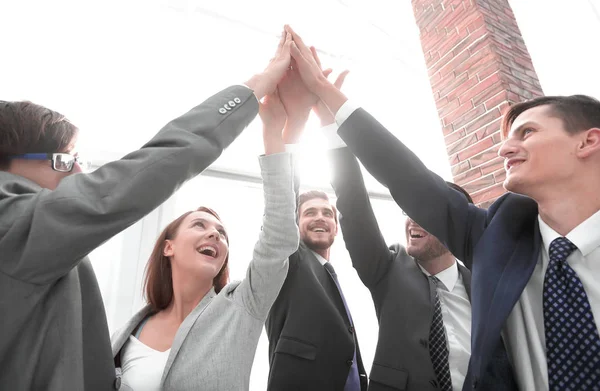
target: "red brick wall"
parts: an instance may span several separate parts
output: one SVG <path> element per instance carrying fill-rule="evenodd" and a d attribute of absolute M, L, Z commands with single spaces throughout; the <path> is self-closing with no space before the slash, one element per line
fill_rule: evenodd
<path fill-rule="evenodd" d="M 511 9 L 507 0 L 411 0 L 418 27 L 431 85 L 440 120 L 454 179 L 470 193 L 477 204 L 486 207 L 504 192 L 502 185 L 505 175 L 502 161 L 497 155 L 501 140 L 500 125 L 503 111 L 511 103 L 527 100 L 543 94 L 530 57 Z"/>

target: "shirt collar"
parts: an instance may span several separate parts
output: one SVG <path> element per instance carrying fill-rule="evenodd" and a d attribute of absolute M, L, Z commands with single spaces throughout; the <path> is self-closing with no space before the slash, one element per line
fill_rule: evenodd
<path fill-rule="evenodd" d="M 600 211 L 597 212 L 584 221 L 565 236 L 580 250 L 584 257 L 590 253 L 600 245 Z M 544 249 L 548 254 L 549 247 L 553 240 L 561 236 L 554 230 L 544 222 L 542 218 L 538 214 L 538 219 L 540 231 L 544 245 Z"/>
<path fill-rule="evenodd" d="M 310 250 L 315 256 L 319 262 L 320 262 L 323 267 L 328 261 L 319 254 L 312 250 Z"/>
<path fill-rule="evenodd" d="M 456 261 L 453 265 L 442 271 L 436 274 L 435 277 L 439 279 L 445 286 L 450 293 L 453 290 L 460 276 L 458 269 L 458 264 Z M 419 266 L 423 272 L 427 277 L 432 275 L 426 270 L 417 262 Z"/>

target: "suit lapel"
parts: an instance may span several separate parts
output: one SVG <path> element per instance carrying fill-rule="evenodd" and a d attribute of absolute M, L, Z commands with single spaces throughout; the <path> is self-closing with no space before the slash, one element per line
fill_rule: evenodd
<path fill-rule="evenodd" d="M 518 241 L 514 251 L 499 280 L 497 288 L 497 294 L 495 294 L 492 303 L 492 308 L 498 308 L 498 315 L 502 316 L 502 324 L 504 324 L 515 304 L 516 304 L 530 279 L 533 272 L 538 261 L 541 247 L 541 236 L 537 219 L 535 221 L 534 228 L 529 235 L 523 234 Z M 492 310 L 489 314 L 493 314 Z"/>
<path fill-rule="evenodd" d="M 161 381 L 161 388 L 163 387 L 167 376 L 180 349 L 187 337 L 191 329 L 199 317 L 206 309 L 216 295 L 213 287 L 205 296 L 190 314 L 186 317 L 184 321 L 180 326 L 175 336 L 167 362 L 164 369 Z"/>
<path fill-rule="evenodd" d="M 503 328 L 512 310 L 520 298 L 535 268 L 539 257 L 541 246 L 541 235 L 536 217 L 533 229 L 521 231 L 514 250 L 509 260 L 505 265 L 495 287 L 490 287 L 486 289 L 493 289 L 493 295 L 488 309 L 479 321 L 477 333 L 486 336 L 481 342 L 478 354 L 484 358 L 477 364 L 476 373 L 480 373 L 481 369 L 486 367 L 496 347 Z"/>
<path fill-rule="evenodd" d="M 344 304 L 337 286 L 333 278 L 325 268 L 319 261 L 310 249 L 308 249 L 303 243 L 301 246 L 303 250 L 305 260 L 322 287 L 327 298 L 338 311 L 338 312 L 343 319 L 345 324 L 350 325 L 350 321 L 348 318 Z"/>
<path fill-rule="evenodd" d="M 135 314 L 123 328 L 116 332 L 112 339 L 112 350 L 113 358 L 117 356 L 117 355 L 129 338 L 129 337 L 133 331 L 139 324 L 151 311 L 149 304 Z"/>
<path fill-rule="evenodd" d="M 470 271 L 463 266 L 458 262 L 457 263 L 458 269 L 460 274 L 461 274 L 464 286 L 470 302 L 471 299 L 471 275 Z"/>

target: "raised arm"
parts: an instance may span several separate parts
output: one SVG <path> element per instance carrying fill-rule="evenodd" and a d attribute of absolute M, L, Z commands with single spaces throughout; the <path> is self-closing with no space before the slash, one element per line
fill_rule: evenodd
<path fill-rule="evenodd" d="M 414 220 L 426 230 L 446 244 L 453 254 L 470 266 L 473 249 L 481 236 L 487 224 L 487 212 L 468 203 L 464 195 L 449 187 L 443 179 L 425 167 L 418 157 L 364 110 L 358 109 L 342 124 L 338 133 L 352 151 L 375 178 L 390 190 L 391 194 L 398 205 Z"/>
<path fill-rule="evenodd" d="M 48 283 L 65 274 L 90 252 L 107 240 L 135 222 L 161 204 L 183 183 L 208 167 L 254 118 L 258 107 L 257 100 L 248 88 L 239 86 L 229 88 L 215 95 L 182 116 L 170 122 L 151 140 L 139 150 L 129 154 L 120 160 L 106 164 L 90 174 L 75 174 L 63 179 L 55 190 L 40 189 L 32 182 L 22 182 L 17 176 L 14 183 L 20 183 L 20 189 L 11 189 L 17 185 L 4 180 L 0 195 L 0 237 L 1 271 L 16 279 L 37 284 Z M 223 115 L 218 110 L 229 101 L 239 101 L 235 108 Z"/>
<path fill-rule="evenodd" d="M 332 183 L 337 199 L 336 205 L 340 213 L 340 223 L 346 247 L 350 255 L 353 265 L 364 284 L 370 288 L 376 286 L 389 268 L 393 259 L 393 255 L 387 246 L 381 233 L 371 205 L 358 162 L 347 147 L 331 149 L 329 153 L 333 171 Z M 335 118 L 323 101 L 319 100 L 312 108 L 319 119 L 326 137 L 330 138 L 330 146 L 334 148 L 338 138 Z M 336 79 L 332 86 L 340 90 L 349 71 L 344 71 Z M 311 52 L 318 66 L 323 69 L 315 47 L 310 47 Z M 326 78 L 332 70 L 327 69 L 323 73 Z"/>
<path fill-rule="evenodd" d="M 358 109 L 340 125 L 339 134 L 353 153 L 374 177 L 388 188 L 398 205 L 422 227 L 445 243 L 455 256 L 468 263 L 471 259 L 472 250 L 481 236 L 487 224 L 487 212 L 469 204 L 463 195 L 448 187 L 444 180 L 426 168 L 423 164 L 411 151 L 364 110 Z M 310 50 L 298 35 L 287 26 L 288 31 L 292 34 L 294 42 L 291 48 L 291 53 L 298 66 L 299 72 L 308 88 L 322 100 L 332 113 L 338 113 L 348 101 L 347 97 L 324 78 Z"/>
<path fill-rule="evenodd" d="M 333 176 L 332 185 L 335 191 L 337 199 L 337 207 L 340 213 L 340 223 L 346 247 L 350 255 L 353 265 L 364 284 L 369 288 L 376 286 L 388 270 L 393 259 L 393 254 L 388 248 L 381 233 L 371 205 L 358 162 L 348 148 L 338 148 L 330 151 L 333 170 Z"/>
<path fill-rule="evenodd" d="M 64 275 L 93 249 L 138 220 L 162 203 L 185 181 L 193 177 L 208 167 L 254 118 L 258 110 L 258 101 L 264 94 L 274 90 L 290 62 L 289 49 L 291 43 L 289 34 L 285 34 L 276 55 L 262 74 L 256 75 L 246 83 L 253 89 L 242 86 L 233 86 L 213 96 L 184 115 L 170 122 L 151 140 L 139 150 L 129 154 L 120 160 L 105 165 L 90 174 L 75 174 L 63 179 L 55 190 L 42 190 L 34 183 L 5 172 L 0 172 L 2 179 L 0 190 L 0 272 L 19 280 L 37 284 L 49 283 Z"/>
<path fill-rule="evenodd" d="M 263 136 L 265 148 L 265 155 L 260 157 L 265 206 L 262 229 L 254 249 L 253 258 L 248 268 L 246 277 L 233 293 L 233 298 L 246 308 L 250 314 L 263 323 L 266 319 L 268 312 L 276 298 L 285 280 L 289 265 L 288 257 L 297 250 L 299 242 L 299 234 L 295 216 L 296 197 L 294 187 L 294 161 L 291 154 L 284 152 L 285 147 L 281 132 L 286 120 L 286 114 L 278 93 L 276 92 L 266 97 L 260 109 L 260 115 L 263 122 Z"/>

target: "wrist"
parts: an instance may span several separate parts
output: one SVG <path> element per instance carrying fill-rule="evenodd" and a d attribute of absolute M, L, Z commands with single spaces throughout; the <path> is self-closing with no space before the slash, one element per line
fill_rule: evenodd
<path fill-rule="evenodd" d="M 285 144 L 294 144 L 298 143 L 300 139 L 305 125 L 305 121 L 301 123 L 296 123 L 288 125 L 283 129 L 282 138 Z"/>
<path fill-rule="evenodd" d="M 334 118 L 329 118 L 327 119 L 321 119 L 320 122 L 320 126 L 323 128 L 336 123 Z"/>
<path fill-rule="evenodd" d="M 320 87 L 317 94 L 322 101 L 327 107 L 334 118 L 337 113 L 341 107 L 348 99 L 340 90 L 330 83 L 327 84 Z"/>
<path fill-rule="evenodd" d="M 320 98 L 325 93 L 326 93 L 329 88 L 336 88 L 327 78 L 322 75 L 318 76 L 318 77 L 312 92 Z"/>
<path fill-rule="evenodd" d="M 264 80 L 265 77 L 264 74 L 256 74 L 251 77 L 245 84 L 248 88 L 252 89 L 257 99 L 260 101 L 267 93 Z"/>
<path fill-rule="evenodd" d="M 269 138 L 265 137 L 264 140 L 265 155 L 270 155 L 272 154 L 285 152 L 285 144 L 282 138 L 280 137 Z"/>

